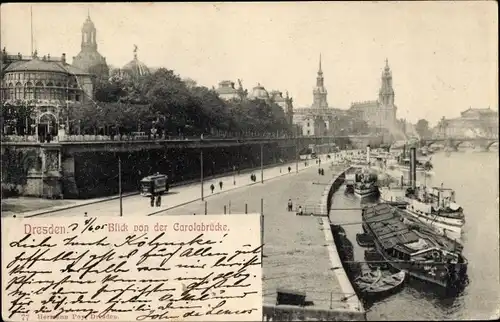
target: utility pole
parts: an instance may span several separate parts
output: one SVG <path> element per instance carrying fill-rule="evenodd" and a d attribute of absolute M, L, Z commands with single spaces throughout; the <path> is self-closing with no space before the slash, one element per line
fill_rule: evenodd
<path fill-rule="evenodd" d="M 296 173 L 300 172 L 299 171 L 298 168 L 299 159 L 298 148 L 298 142 L 299 142 L 297 138 L 295 141 L 295 150 L 296 166 Z"/>
<path fill-rule="evenodd" d="M 203 202 L 204 198 L 204 182 L 203 165 L 203 150 L 201 147 L 200 152 L 200 161 L 201 177 L 200 182 L 201 180 L 201 199 Z"/>
<path fill-rule="evenodd" d="M 263 255 L 264 247 L 264 201 L 262 197 L 261 199 L 261 207 L 260 211 L 261 229 L 261 266 L 263 266 L 263 262 L 264 254 Z"/>
<path fill-rule="evenodd" d="M 122 198 L 122 182 L 121 159 L 122 158 L 118 157 L 118 167 L 119 175 L 118 173 L 119 183 L 119 197 L 120 213 L 120 217 L 124 216 L 123 215 Z"/>
<path fill-rule="evenodd" d="M 263 144 L 261 144 L 261 157 L 260 155 L 261 163 L 261 183 L 264 183 L 264 179 L 263 164 Z"/>

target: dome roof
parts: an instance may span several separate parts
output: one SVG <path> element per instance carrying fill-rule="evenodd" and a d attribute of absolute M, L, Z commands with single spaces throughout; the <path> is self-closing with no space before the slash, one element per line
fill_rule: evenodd
<path fill-rule="evenodd" d="M 285 100 L 285 99 L 282 92 L 277 90 L 275 90 L 271 92 L 270 95 L 274 100 L 274 101 L 278 103 L 279 102 L 284 102 Z"/>
<path fill-rule="evenodd" d="M 268 99 L 269 97 L 269 95 L 265 88 L 259 84 L 253 88 L 251 94 L 249 95 L 251 99 Z"/>
<path fill-rule="evenodd" d="M 219 86 L 216 91 L 220 94 L 233 94 L 238 93 L 238 90 L 233 86 L 235 85 L 234 82 L 228 80 L 224 80 L 220 82 L 219 81 Z"/>
<path fill-rule="evenodd" d="M 8 66 L 5 70 L 5 72 L 24 72 L 28 71 L 43 72 L 51 72 L 68 73 L 58 62 L 48 61 L 44 61 L 37 58 L 33 58 L 32 60 L 26 61 L 22 61 L 14 62 Z"/>
<path fill-rule="evenodd" d="M 149 69 L 145 64 L 141 62 L 136 58 L 133 59 L 133 60 L 128 63 L 122 68 L 124 72 L 131 73 L 133 77 L 134 76 L 142 76 L 149 75 L 150 73 Z"/>
<path fill-rule="evenodd" d="M 137 55 L 138 46 L 134 45 L 134 59 L 125 65 L 122 69 L 125 72 L 129 74 L 134 77 L 146 76 L 147 75 L 151 74 L 149 69 L 145 64 L 138 60 Z"/>

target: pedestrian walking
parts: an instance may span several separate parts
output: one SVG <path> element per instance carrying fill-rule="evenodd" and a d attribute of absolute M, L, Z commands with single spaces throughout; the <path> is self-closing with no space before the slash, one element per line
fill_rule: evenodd
<path fill-rule="evenodd" d="M 301 206 L 299 204 L 298 211 L 298 215 L 303 215 L 303 211 Z"/>
<path fill-rule="evenodd" d="M 291 171 L 291 167 L 289 165 L 288 170 L 289 174 Z"/>
<path fill-rule="evenodd" d="M 219 183 L 220 190 L 222 190 L 223 186 L 223 182 L 221 180 Z"/>
<path fill-rule="evenodd" d="M 161 205 L 161 195 L 158 195 L 156 199 L 156 207 L 160 207 Z"/>
<path fill-rule="evenodd" d="M 212 194 L 213 194 L 215 187 L 212 183 L 210 187 Z"/>
<path fill-rule="evenodd" d="M 288 202 L 288 211 L 292 211 L 293 209 L 293 204 L 291 199 L 289 199 Z"/>

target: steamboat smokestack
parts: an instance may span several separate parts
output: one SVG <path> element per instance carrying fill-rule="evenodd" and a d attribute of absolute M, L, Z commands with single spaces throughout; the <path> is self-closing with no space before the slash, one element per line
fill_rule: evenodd
<path fill-rule="evenodd" d="M 410 177 L 411 185 L 412 189 L 416 189 L 416 149 L 415 147 L 411 147 L 410 150 Z"/>
<path fill-rule="evenodd" d="M 366 150 L 366 161 L 368 164 L 369 166 L 370 162 L 370 145 L 367 145 Z"/>

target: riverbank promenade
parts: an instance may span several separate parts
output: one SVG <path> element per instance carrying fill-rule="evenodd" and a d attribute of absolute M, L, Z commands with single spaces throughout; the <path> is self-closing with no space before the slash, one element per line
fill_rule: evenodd
<path fill-rule="evenodd" d="M 319 206 L 323 193 L 334 175 L 341 169 L 337 167 L 329 167 L 332 161 L 324 156 L 321 159 L 321 168 L 325 169 L 325 175 L 319 175 L 318 170 L 320 166 L 315 160 L 308 160 L 308 166 L 303 160 L 299 164 L 299 172 L 296 174 L 295 163 L 285 164 L 279 167 L 264 169 L 264 183 L 260 183 L 260 170 L 252 172 L 257 176 L 257 183 L 250 182 L 250 173 L 238 176 L 229 176 L 205 182 L 205 201 L 200 200 L 201 189 L 200 184 L 175 187 L 170 195 L 165 197 L 162 207 L 149 208 L 149 199 L 137 195 L 123 198 L 123 216 L 142 216 L 146 215 L 163 216 L 188 215 L 204 215 L 206 209 L 207 214 L 223 214 L 225 209 L 227 215 L 240 215 L 244 213 L 261 213 L 261 198 L 263 202 L 264 228 L 263 289 L 264 320 L 314 320 L 318 321 L 331 320 L 364 320 L 364 309 L 353 310 L 344 300 L 350 294 L 344 294 L 335 274 L 335 270 L 343 267 L 331 267 L 325 233 L 330 234 L 329 228 L 323 224 L 322 218 L 310 215 L 300 216 L 286 210 L 288 199 L 292 199 L 294 210 L 300 205 L 306 210 Z M 39 216 L 83 216 L 86 211 L 89 216 L 118 216 L 119 200 L 115 199 L 81 206 L 75 205 L 65 210 L 45 209 L 18 214 L 17 217 Z M 304 307 L 283 305 L 276 305 L 277 289 L 285 289 L 291 291 L 305 293 L 308 305 Z M 209 189 L 211 183 L 217 188 L 212 196 Z M 217 183 L 222 180 L 223 184 L 221 191 Z M 288 166 L 292 170 L 288 174 Z"/>
<path fill-rule="evenodd" d="M 18 217 L 49 216 L 81 216 L 85 215 L 114 216 L 120 216 L 119 197 L 114 196 L 83 200 L 49 200 L 34 198 L 15 198 L 2 200 L 2 216 L 11 216 L 15 214 Z M 149 198 L 141 196 L 136 192 L 123 195 L 122 202 L 123 216 L 136 215 L 140 212 L 145 215 L 167 210 L 201 199 L 201 182 L 172 187 L 167 195 L 162 197 L 162 203 L 160 207 L 151 207 Z M 261 169 L 256 169 L 252 171 L 244 170 L 241 174 L 231 173 L 218 178 L 208 177 L 204 179 L 204 199 L 208 200 L 215 195 L 251 185 L 261 185 Z M 315 159 L 307 161 L 307 167 L 304 160 L 298 162 L 286 163 L 272 167 L 264 168 L 263 173 L 264 182 L 280 176 L 291 175 L 310 167 L 318 167 Z M 256 177 L 255 183 L 249 178 L 252 172 Z M 326 162 L 326 154 L 321 157 L 322 162 Z M 215 188 L 213 194 L 209 188 L 213 184 Z M 218 186 L 220 182 L 224 183 L 222 189 Z M 290 173 L 287 171 L 290 166 Z"/>

